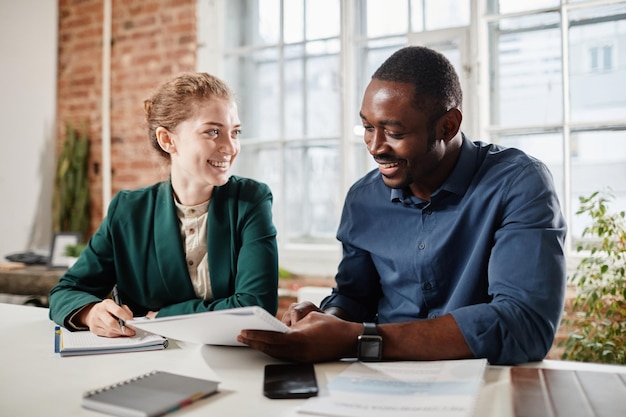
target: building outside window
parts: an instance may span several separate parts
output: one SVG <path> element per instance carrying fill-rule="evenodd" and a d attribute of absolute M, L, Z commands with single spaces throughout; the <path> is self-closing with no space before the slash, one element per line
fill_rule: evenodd
<path fill-rule="evenodd" d="M 620 92 L 626 83 L 626 1 L 590 0 L 356 0 L 198 0 L 200 49 L 197 69 L 217 72 L 238 92 L 240 115 L 243 125 L 242 150 L 233 172 L 268 183 L 274 194 L 274 214 L 279 236 L 282 263 L 289 263 L 289 259 L 310 260 L 313 271 L 333 273 L 340 255 L 335 237 L 345 194 L 351 184 L 374 166 L 363 144 L 359 112 L 361 96 L 374 70 L 392 52 L 406 45 L 425 45 L 443 52 L 457 68 L 464 91 L 464 132 L 473 139 L 517 147 L 544 161 L 552 172 L 570 229 L 568 244 L 580 237 L 587 220 L 577 217 L 578 197 L 609 186 L 615 195 L 614 210 L 626 210 L 626 96 Z"/>

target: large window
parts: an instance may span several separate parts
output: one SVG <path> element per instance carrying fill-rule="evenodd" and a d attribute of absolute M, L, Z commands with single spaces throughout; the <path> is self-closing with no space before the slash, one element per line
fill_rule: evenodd
<path fill-rule="evenodd" d="M 574 214 L 579 207 L 579 197 L 588 195 L 597 190 L 610 189 L 616 198 L 611 208 L 616 211 L 626 209 L 626 99 L 621 87 L 626 84 L 626 2 L 588 1 L 571 1 L 567 3 L 554 0 L 533 1 L 493 0 L 488 2 L 487 12 L 490 94 L 487 105 L 490 109 L 490 123 L 487 129 L 491 141 L 520 148 L 546 162 L 553 174 L 568 221 L 571 239 L 579 239 L 588 220 Z"/>
<path fill-rule="evenodd" d="M 309 260 L 322 271 L 333 273 L 338 257 L 338 245 L 334 237 L 347 187 L 374 166 L 363 144 L 358 112 L 362 93 L 376 67 L 395 50 L 409 44 L 429 45 L 445 54 L 457 68 L 464 91 L 464 131 L 474 139 L 518 147 L 546 162 L 552 171 L 570 228 L 569 238 L 579 237 L 586 221 L 575 216 L 579 196 L 610 186 L 616 196 L 615 209 L 626 210 L 626 96 L 620 92 L 626 83 L 626 1 L 487 0 L 199 0 L 199 70 L 213 71 L 224 78 L 238 92 L 243 131 L 241 152 L 234 173 L 266 181 L 274 193 L 274 215 L 279 234 L 281 264 L 289 264 L 289 259 Z M 330 258 L 324 247 L 337 255 Z"/>
<path fill-rule="evenodd" d="M 235 168 L 237 174 L 253 177 L 269 184 L 275 196 L 274 213 L 282 244 L 321 243 L 332 241 L 338 223 L 336 218 L 342 202 L 340 144 L 342 115 L 341 102 L 341 49 L 340 0 L 292 1 L 268 0 L 225 1 L 226 15 L 224 57 L 224 79 L 240 93 L 240 117 L 243 124 L 242 151 Z"/>

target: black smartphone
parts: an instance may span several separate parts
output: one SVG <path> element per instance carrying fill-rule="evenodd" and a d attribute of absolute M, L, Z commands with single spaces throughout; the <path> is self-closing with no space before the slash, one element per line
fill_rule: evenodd
<path fill-rule="evenodd" d="M 265 366 L 264 373 L 263 393 L 266 397 L 274 399 L 307 398 L 318 395 L 318 389 L 314 366 L 313 364 L 270 364 Z"/>

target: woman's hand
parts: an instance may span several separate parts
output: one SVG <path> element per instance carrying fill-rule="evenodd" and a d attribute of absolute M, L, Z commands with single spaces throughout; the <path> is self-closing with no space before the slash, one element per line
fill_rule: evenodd
<path fill-rule="evenodd" d="M 91 332 L 99 336 L 111 337 L 132 336 L 136 334 L 133 328 L 126 326 L 122 328 L 119 322 L 120 319 L 124 321 L 133 319 L 133 314 L 127 305 L 118 306 L 112 299 L 106 299 L 101 302 L 89 305 L 84 308 L 78 313 L 77 318 L 78 323 L 88 326 Z"/>

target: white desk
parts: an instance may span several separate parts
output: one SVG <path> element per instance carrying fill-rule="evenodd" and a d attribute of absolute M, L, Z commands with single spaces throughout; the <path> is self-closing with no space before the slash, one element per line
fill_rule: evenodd
<path fill-rule="evenodd" d="M 294 409 L 305 400 L 269 400 L 262 395 L 263 368 L 265 364 L 278 362 L 263 354 L 245 347 L 220 347 L 173 343 L 166 350 L 76 357 L 61 357 L 54 353 L 54 325 L 48 318 L 48 309 L 0 303 L 0 332 L 2 339 L 0 346 L 0 416 L 57 416 L 61 417 L 82 416 L 104 416 L 99 413 L 83 409 L 80 405 L 82 393 L 87 390 L 104 386 L 153 370 L 162 370 L 221 381 L 218 393 L 170 415 L 174 416 L 264 416 L 305 416 Z M 512 415 L 508 368 L 490 366 L 485 376 L 485 383 L 478 400 L 476 417 L 508 417 Z M 545 361 L 526 366 L 589 370 L 626 373 L 626 367 L 555 361 Z M 347 367 L 348 363 L 336 362 L 315 365 L 318 382 L 321 387 Z"/>

